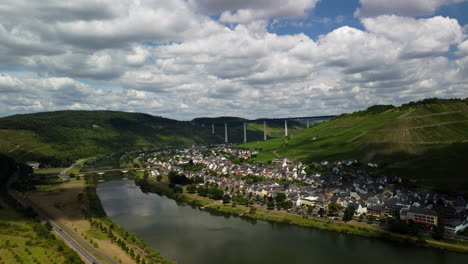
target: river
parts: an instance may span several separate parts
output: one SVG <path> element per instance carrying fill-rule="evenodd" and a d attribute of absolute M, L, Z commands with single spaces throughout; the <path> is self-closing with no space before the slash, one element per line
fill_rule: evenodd
<path fill-rule="evenodd" d="M 423 264 L 468 263 L 468 254 L 461 254 L 434 249 L 424 248 L 326 231 L 306 228 L 291 225 L 248 220 L 232 216 L 216 216 L 204 211 L 187 206 L 178 205 L 175 201 L 155 194 L 144 194 L 131 180 L 118 180 L 98 184 L 97 191 L 107 215 L 117 223 L 129 231 L 134 233 L 152 247 L 160 251 L 163 256 L 180 264 L 257 263 L 279 264 L 290 263 L 318 263 L 322 264 L 365 263 L 393 264 L 400 263 Z"/>

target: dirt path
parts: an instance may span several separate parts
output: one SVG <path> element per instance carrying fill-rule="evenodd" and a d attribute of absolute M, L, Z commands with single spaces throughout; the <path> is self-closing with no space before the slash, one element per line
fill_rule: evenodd
<path fill-rule="evenodd" d="M 399 117 L 400 118 L 408 118 L 406 119 L 418 118 L 434 116 L 447 115 L 451 114 L 464 112 L 468 112 L 467 110 L 458 110 L 460 111 L 455 111 L 445 112 L 429 114 L 413 116 L 407 117 L 402 117 L 407 114 L 405 114 Z M 408 112 L 409 113 L 413 111 Z"/>
<path fill-rule="evenodd" d="M 20 158 L 24 156 L 29 153 L 33 153 L 31 152 L 36 151 L 38 150 L 52 148 L 49 146 L 47 147 L 43 147 L 30 150 L 19 157 L 17 158 Z"/>
<path fill-rule="evenodd" d="M 424 144 L 450 144 L 460 142 L 460 141 L 419 141 L 361 141 L 357 143 L 378 143 L 401 144 Z M 468 140 L 465 140 L 461 142 L 467 142 Z"/>
<path fill-rule="evenodd" d="M 7 152 L 10 153 L 14 151 L 20 147 L 22 145 L 16 145 L 14 148 Z"/>
<path fill-rule="evenodd" d="M 411 110 L 400 116 L 395 119 L 402 119 L 407 118 L 408 114 L 409 115 L 415 111 L 415 109 L 411 109 Z"/>
<path fill-rule="evenodd" d="M 74 163 L 60 172 L 61 177 L 62 176 L 66 174 L 68 170 L 72 169 L 75 166 L 84 160 L 86 159 L 81 159 L 79 160 L 78 160 Z"/>
<path fill-rule="evenodd" d="M 346 141 L 346 143 L 350 143 L 363 136 L 368 133 L 366 132 L 368 131 L 365 131 L 360 134 Z"/>
<path fill-rule="evenodd" d="M 335 134 L 333 135 L 336 136 L 337 136 L 345 133 L 359 126 L 353 126 L 349 128 Z"/>
<path fill-rule="evenodd" d="M 379 131 L 397 130 L 404 130 L 417 129 L 431 127 L 435 127 L 440 126 L 457 123 L 461 123 L 468 122 L 468 120 L 459 120 L 461 121 L 456 121 L 444 122 L 435 124 L 419 126 L 410 127 L 402 128 L 392 128 L 380 129 Z"/>
<path fill-rule="evenodd" d="M 281 158 L 281 156 L 275 151 L 272 151 L 270 152 L 278 158 Z"/>

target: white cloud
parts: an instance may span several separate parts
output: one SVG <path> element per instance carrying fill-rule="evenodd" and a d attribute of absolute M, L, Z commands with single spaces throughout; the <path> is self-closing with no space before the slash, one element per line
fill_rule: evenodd
<path fill-rule="evenodd" d="M 367 30 L 372 33 L 386 38 L 400 44 L 401 56 L 406 57 L 416 57 L 436 55 L 448 51 L 451 45 L 459 44 L 463 38 L 463 32 L 457 20 L 439 16 L 427 19 L 417 19 L 392 15 L 385 15 L 374 18 L 366 18 L 361 20 Z"/>
<path fill-rule="evenodd" d="M 355 10 L 355 16 L 366 17 L 371 17 L 378 16 L 384 14 L 392 14 L 406 16 L 418 16 L 431 15 L 442 6 L 457 3 L 465 2 L 468 0 L 360 0 L 361 7 Z"/>
<path fill-rule="evenodd" d="M 387 15 L 361 19 L 365 29 L 343 26 L 320 36 L 315 40 L 304 34 L 275 34 L 267 31 L 271 24 L 260 18 L 289 17 L 279 13 L 280 7 L 293 2 L 272 1 L 270 6 L 263 1 L 161 1 L 90 1 L 68 5 L 49 0 L 42 5 L 39 1 L 26 8 L 26 1 L 15 1 L 8 5 L 0 5 L 0 65 L 18 70 L 0 76 L 0 115 L 22 112 L 65 109 L 106 109 L 145 112 L 184 120 L 199 116 L 237 115 L 249 118 L 333 114 L 361 109 L 375 103 L 400 103 L 434 96 L 447 97 L 468 97 L 468 50 L 463 30 L 455 19 L 439 17 L 418 19 Z M 243 9 L 255 10 L 254 15 L 243 18 L 249 23 L 228 27 L 206 15 L 229 12 L 234 18 Z M 290 16 L 301 16 L 315 5 L 316 1 L 297 1 Z M 86 15 L 86 11 L 102 4 L 102 10 Z M 444 57 L 452 52 L 450 47 L 456 47 L 455 56 Z M 70 16 L 61 15 L 62 10 L 70 11 Z M 23 10 L 29 16 L 21 16 Z"/>
<path fill-rule="evenodd" d="M 314 9 L 319 0 L 238 0 L 188 0 L 189 3 L 200 12 L 211 15 L 216 15 L 220 14 L 220 21 L 227 23 L 249 23 L 256 20 L 274 18 L 305 18 L 309 12 Z"/>
<path fill-rule="evenodd" d="M 456 55 L 461 56 L 468 56 L 468 39 L 458 45 L 458 50 L 456 51 Z"/>

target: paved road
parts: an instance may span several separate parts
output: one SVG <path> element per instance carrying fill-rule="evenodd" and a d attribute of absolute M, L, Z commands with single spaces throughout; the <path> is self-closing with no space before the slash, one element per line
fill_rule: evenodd
<path fill-rule="evenodd" d="M 50 220 L 42 210 L 29 202 L 29 201 L 21 197 L 18 192 L 10 188 L 11 184 L 16 180 L 17 176 L 16 172 L 9 180 L 7 184 L 9 194 L 25 207 L 29 206 L 34 209 L 41 219 L 43 221 L 49 222 L 52 226 L 52 230 L 59 236 L 73 249 L 84 259 L 91 264 L 100 264 L 100 262 L 93 256 L 72 237 L 61 229 L 59 225 L 57 225 L 54 221 Z"/>

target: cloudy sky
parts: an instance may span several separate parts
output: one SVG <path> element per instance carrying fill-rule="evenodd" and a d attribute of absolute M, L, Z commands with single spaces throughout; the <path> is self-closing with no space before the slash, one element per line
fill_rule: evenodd
<path fill-rule="evenodd" d="M 102 109 L 141 112 L 184 120 L 196 117 L 229 115 L 251 118 L 336 114 L 362 109 L 374 104 L 398 104 L 430 97 L 453 98 L 468 97 L 468 0 L 166 0 L 40 0 L 0 1 L 0 116 L 22 113 L 68 109 Z"/>

